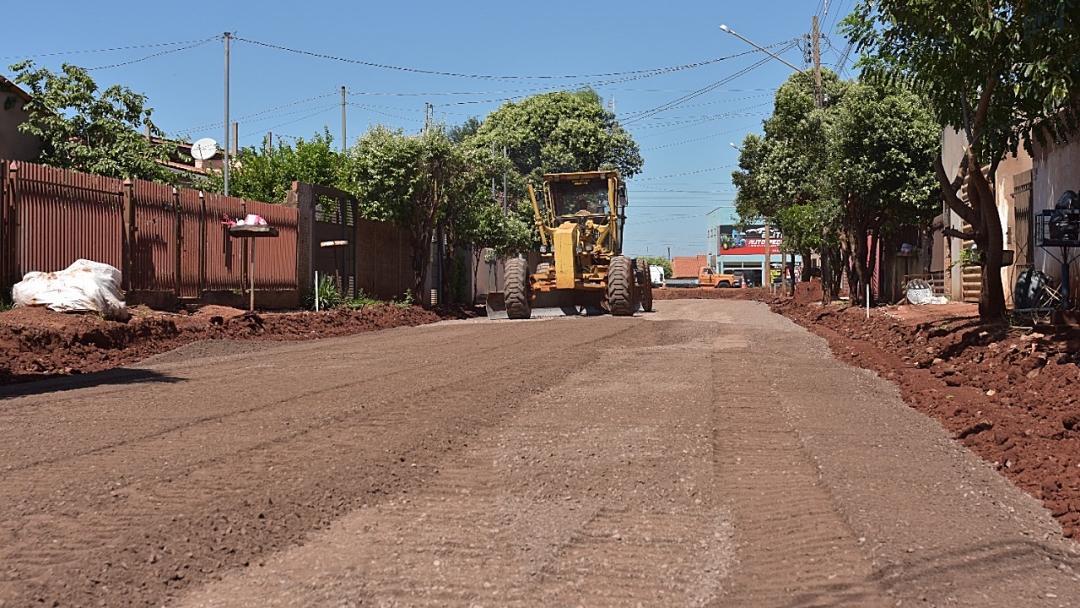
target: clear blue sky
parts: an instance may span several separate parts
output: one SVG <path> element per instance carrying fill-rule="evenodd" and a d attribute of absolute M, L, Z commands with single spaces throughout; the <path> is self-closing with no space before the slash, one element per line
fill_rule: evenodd
<path fill-rule="evenodd" d="M 415 132 L 423 125 L 425 103 L 433 103 L 435 118 L 453 126 L 473 116 L 483 118 L 501 103 L 544 91 L 591 86 L 608 101 L 642 149 L 645 170 L 630 182 L 626 252 L 635 255 L 692 255 L 706 252 L 705 214 L 717 206 L 731 206 L 735 193 L 729 176 L 737 160 L 736 145 L 771 113 L 772 94 L 792 70 L 774 59 L 740 75 L 767 55 L 718 28 L 722 23 L 759 45 L 768 46 L 809 35 L 813 14 L 821 17 L 823 65 L 836 69 L 846 45 L 834 24 L 852 9 L 853 0 L 817 0 L 697 1 L 594 3 L 554 0 L 546 2 L 328 2 L 323 0 L 201 3 L 160 3 L 126 0 L 101 3 L 61 0 L 47 3 L 20 2 L 6 5 L 2 68 L 25 58 L 55 70 L 63 61 L 88 68 L 101 87 L 119 83 L 148 96 L 154 120 L 168 135 L 223 140 L 224 31 L 240 37 L 231 44 L 231 120 L 240 122 L 240 146 L 259 145 L 268 131 L 283 137 L 309 137 L 327 126 L 337 142 L 341 133 L 340 86 L 347 87 L 347 131 L 350 142 L 377 122 Z M 682 66 L 747 53 L 696 67 L 647 76 L 640 71 Z M 790 64 L 807 65 L 799 47 L 780 53 Z M 256 43 L 290 48 L 307 54 L 281 50 Z"/>

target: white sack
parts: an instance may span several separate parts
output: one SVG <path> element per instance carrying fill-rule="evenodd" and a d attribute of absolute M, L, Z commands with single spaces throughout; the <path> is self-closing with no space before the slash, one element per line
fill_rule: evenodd
<path fill-rule="evenodd" d="M 79 259 L 66 269 L 58 272 L 29 272 L 11 289 L 14 306 L 44 306 L 57 312 L 96 312 L 108 319 L 124 321 L 129 317 L 120 289 L 121 272 L 113 266 L 84 259 Z"/>

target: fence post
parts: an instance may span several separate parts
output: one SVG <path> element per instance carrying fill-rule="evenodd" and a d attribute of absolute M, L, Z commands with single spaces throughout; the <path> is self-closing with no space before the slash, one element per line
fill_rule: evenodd
<path fill-rule="evenodd" d="M 130 178 L 125 178 L 121 192 L 122 196 L 123 216 L 124 220 L 122 250 L 122 289 L 126 291 L 130 290 L 132 285 L 133 261 L 134 244 L 136 228 L 135 221 L 135 213 L 133 183 Z"/>
<path fill-rule="evenodd" d="M 304 302 L 307 296 L 313 289 L 313 279 L 314 265 L 313 260 L 314 250 L 317 246 L 314 242 L 315 210 L 316 199 L 312 185 L 304 182 L 293 182 L 291 191 L 288 196 L 288 204 L 295 204 L 298 212 L 297 225 L 296 265 L 297 285 L 300 301 Z"/>
<path fill-rule="evenodd" d="M 5 289 L 17 283 L 17 261 L 16 212 L 18 201 L 18 163 L 13 160 L 10 164 L 6 162 L 0 163 L 0 211 L 0 240 L 0 273 Z"/>
<path fill-rule="evenodd" d="M 202 298 L 206 283 L 206 252 L 208 237 L 207 233 L 208 228 L 206 202 L 204 192 L 200 190 L 199 195 L 199 234 L 198 275 L 197 298 Z"/>
<path fill-rule="evenodd" d="M 182 218 L 180 196 L 180 192 L 175 186 L 173 189 L 174 209 L 176 214 L 175 229 L 175 241 L 174 270 L 175 292 L 178 299 L 181 297 L 182 276 L 182 257 L 183 239 Z"/>

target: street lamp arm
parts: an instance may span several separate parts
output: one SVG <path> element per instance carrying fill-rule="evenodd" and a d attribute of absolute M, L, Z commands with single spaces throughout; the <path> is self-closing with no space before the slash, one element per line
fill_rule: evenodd
<path fill-rule="evenodd" d="M 795 66 L 777 55 L 776 55 L 765 48 L 758 45 L 722 24 L 718 29 L 735 36 L 740 39 L 784 64 L 796 71 L 801 73 L 806 70 Z"/>

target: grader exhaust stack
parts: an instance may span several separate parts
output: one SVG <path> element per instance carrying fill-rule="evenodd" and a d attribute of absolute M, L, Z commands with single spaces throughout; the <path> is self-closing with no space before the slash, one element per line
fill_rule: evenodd
<path fill-rule="evenodd" d="M 487 294 L 488 316 L 494 318 L 526 319 L 530 317 L 609 313 L 628 317 L 639 309 L 652 311 L 652 293 L 648 265 L 644 260 L 632 260 L 622 255 L 622 241 L 627 201 L 625 184 L 614 170 L 590 172 L 548 174 L 544 176 L 542 207 L 531 185 L 529 189 L 541 243 L 538 251 L 527 257 L 536 260 L 534 267 L 527 258 L 514 258 L 506 261 L 503 291 Z"/>

